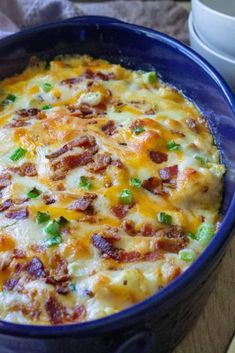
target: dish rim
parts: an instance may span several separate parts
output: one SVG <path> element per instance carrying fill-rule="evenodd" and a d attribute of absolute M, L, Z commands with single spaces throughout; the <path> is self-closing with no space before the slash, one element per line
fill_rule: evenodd
<path fill-rule="evenodd" d="M 226 20 L 230 19 L 233 23 L 235 20 L 235 16 L 227 14 L 223 12 L 221 12 L 213 8 L 208 5 L 207 5 L 200 1 L 202 0 L 193 0 L 191 1 L 200 5 L 197 6 L 200 6 L 205 9 L 205 14 L 209 15 L 207 14 L 211 12 L 211 13 L 219 18 L 220 17 L 224 18 Z"/>
<path fill-rule="evenodd" d="M 194 23 L 193 19 L 193 15 L 192 11 L 189 13 L 188 22 L 189 31 L 194 38 L 200 46 L 206 51 L 215 57 L 219 59 L 224 61 L 226 63 L 230 64 L 235 65 L 235 58 L 232 57 L 232 55 L 225 53 L 220 50 L 219 50 L 206 41 L 204 38 L 202 38 L 200 33 L 199 33 L 195 23 Z"/>
<path fill-rule="evenodd" d="M 160 305 L 168 300 L 175 300 L 171 297 L 178 291 L 183 290 L 189 283 L 191 278 L 197 277 L 219 250 L 221 251 L 226 245 L 235 226 L 235 191 L 234 191 L 231 203 L 220 227 L 214 238 L 204 251 L 193 264 L 191 264 L 187 270 L 165 287 L 158 292 L 140 302 L 117 313 L 98 319 L 80 323 L 53 326 L 49 325 L 35 325 L 14 323 L 0 320 L 0 334 L 19 336 L 53 338 L 51 337 L 73 336 L 85 338 L 92 333 L 95 337 L 102 333 L 107 333 L 112 332 L 116 329 L 122 329 L 130 324 L 130 321 L 135 322 L 145 315 L 150 310 L 152 306 Z M 141 26 L 127 23 L 111 17 L 97 16 L 78 16 L 70 19 L 32 27 L 9 36 L 0 40 L 0 53 L 2 47 L 13 41 L 23 39 L 25 35 L 33 34 L 42 30 L 63 27 L 69 27 L 84 22 L 89 25 L 96 24 L 104 26 L 120 27 L 144 35 L 149 36 L 178 50 L 202 68 L 216 83 L 220 88 L 228 101 L 232 110 L 235 115 L 235 97 L 228 85 L 218 72 L 204 59 L 193 50 L 181 42 L 163 33 Z"/>

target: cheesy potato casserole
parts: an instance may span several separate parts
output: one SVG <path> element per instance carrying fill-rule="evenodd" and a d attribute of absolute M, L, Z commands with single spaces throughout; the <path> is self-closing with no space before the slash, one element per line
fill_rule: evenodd
<path fill-rule="evenodd" d="M 59 56 L 48 64 L 33 58 L 24 72 L 4 80 L 0 84 L 0 298 L 0 319 L 19 323 L 42 324 L 61 324 L 87 321 L 110 315 L 139 302 L 158 291 L 183 272 L 201 253 L 215 233 L 222 193 L 222 179 L 225 169 L 220 162 L 219 153 L 203 117 L 193 103 L 188 100 L 179 92 L 163 83 L 154 72 L 132 71 L 111 63 L 86 56 Z"/>

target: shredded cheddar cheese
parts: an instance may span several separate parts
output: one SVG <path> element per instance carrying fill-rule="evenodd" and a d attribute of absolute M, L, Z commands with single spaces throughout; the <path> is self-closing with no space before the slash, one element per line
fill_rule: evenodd
<path fill-rule="evenodd" d="M 0 188 L 1 192 L 0 211 L 0 319 L 19 323 L 42 324 L 60 324 L 86 321 L 110 315 L 138 302 L 155 293 L 179 275 L 199 256 L 214 234 L 222 195 L 222 178 L 226 168 L 220 163 L 219 153 L 204 119 L 194 104 L 177 91 L 160 81 L 154 72 L 132 71 L 111 63 L 86 56 L 66 56 L 53 59 L 49 65 L 35 60 L 21 73 L 0 82 Z"/>

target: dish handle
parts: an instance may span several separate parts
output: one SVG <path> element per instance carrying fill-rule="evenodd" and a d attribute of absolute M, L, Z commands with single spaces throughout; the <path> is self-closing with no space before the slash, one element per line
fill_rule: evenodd
<path fill-rule="evenodd" d="M 136 334 L 127 339 L 127 340 L 118 347 L 116 349 L 113 353 L 146 353 L 150 352 L 150 348 L 152 348 L 153 339 L 153 335 L 148 331 L 143 331 L 141 332 Z"/>

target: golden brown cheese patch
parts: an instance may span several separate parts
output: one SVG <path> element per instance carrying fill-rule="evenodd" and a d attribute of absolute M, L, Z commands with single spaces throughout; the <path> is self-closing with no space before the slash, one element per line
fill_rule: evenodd
<path fill-rule="evenodd" d="M 77 322 L 94 319 L 115 313 L 148 297 L 180 275 L 202 251 L 213 235 L 221 199 L 224 167 L 219 161 L 219 153 L 202 116 L 193 103 L 189 101 L 179 92 L 161 82 L 154 72 L 132 71 L 102 60 L 93 59 L 87 56 L 65 56 L 51 61 L 49 66 L 34 59 L 24 72 L 4 80 L 0 84 L 0 197 L 0 318 L 7 321 L 35 324 L 57 324 Z"/>

